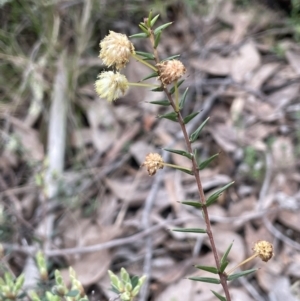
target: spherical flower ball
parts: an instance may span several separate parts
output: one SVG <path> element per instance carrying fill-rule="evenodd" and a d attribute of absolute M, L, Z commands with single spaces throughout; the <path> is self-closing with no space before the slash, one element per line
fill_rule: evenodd
<path fill-rule="evenodd" d="M 129 40 L 127 36 L 123 34 L 117 33 L 113 31 L 109 31 L 109 35 L 106 36 L 100 43 L 101 50 L 99 56 L 103 61 L 104 64 L 109 67 L 114 66 L 118 70 L 123 69 L 129 61 L 131 54 L 135 54 L 134 46 Z"/>
<path fill-rule="evenodd" d="M 95 90 L 98 95 L 102 98 L 106 99 L 110 102 L 111 102 L 122 96 L 124 96 L 128 89 L 128 82 L 125 76 L 121 74 L 118 72 L 114 73 L 113 71 L 107 71 L 99 74 L 97 79 L 95 83 Z"/>
<path fill-rule="evenodd" d="M 158 70 L 159 77 L 158 77 L 162 82 L 164 86 L 165 86 L 177 80 L 186 73 L 186 69 L 182 63 L 178 60 L 170 60 L 168 61 L 164 61 L 160 63 L 159 62 L 156 66 Z"/>
<path fill-rule="evenodd" d="M 261 240 L 256 242 L 253 248 L 253 250 L 261 259 L 261 260 L 266 262 L 271 259 L 274 255 L 273 249 L 273 245 L 269 242 Z"/>
<path fill-rule="evenodd" d="M 164 162 L 162 157 L 157 153 L 149 153 L 146 157 L 144 163 L 141 165 L 146 167 L 149 175 L 151 176 L 155 175 L 155 174 L 158 169 L 163 169 L 164 165 Z"/>

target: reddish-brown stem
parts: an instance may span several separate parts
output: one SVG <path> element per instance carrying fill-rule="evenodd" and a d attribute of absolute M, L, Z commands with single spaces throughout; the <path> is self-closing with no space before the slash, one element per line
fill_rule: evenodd
<path fill-rule="evenodd" d="M 195 177 L 198 188 L 200 199 L 201 204 L 202 202 L 202 209 L 206 226 L 206 230 L 214 256 L 215 261 L 217 269 L 220 270 L 220 262 L 213 235 L 207 207 L 206 202 L 204 191 L 203 189 L 199 171 L 197 165 L 196 159 L 193 155 L 192 160 L 192 165 L 193 173 Z M 180 112 L 177 112 L 178 121 L 184 136 L 184 139 L 189 153 L 193 154 L 193 151 L 183 119 Z M 223 287 L 226 298 L 227 301 L 231 301 L 231 300 L 227 283 L 226 275 L 223 273 L 219 273 L 219 275 L 222 287 Z M 171 95 L 168 90 L 164 87 L 164 91 L 168 98 L 174 110 L 176 110 L 174 102 Z"/>
<path fill-rule="evenodd" d="M 216 247 L 211 227 L 208 211 L 206 204 L 206 200 L 201 180 L 200 175 L 195 156 L 192 156 L 192 164 L 193 174 L 194 174 L 198 189 L 201 205 L 202 203 L 202 210 L 206 226 L 206 230 L 214 257 L 217 269 L 220 270 L 220 261 L 218 253 Z M 193 150 L 189 138 L 181 113 L 176 108 L 175 104 L 171 95 L 166 87 L 164 87 L 164 91 L 173 109 L 177 114 L 178 121 L 184 136 L 185 144 L 186 142 L 187 149 L 190 154 L 193 154 Z M 231 301 L 231 298 L 229 292 L 227 281 L 227 277 L 225 273 L 220 272 L 219 275 L 220 281 L 224 291 L 227 301 Z M 150 40 L 153 47 L 154 51 L 155 60 L 156 64 L 159 63 L 159 59 L 157 51 L 154 47 L 154 35 L 152 30 L 150 30 Z"/>

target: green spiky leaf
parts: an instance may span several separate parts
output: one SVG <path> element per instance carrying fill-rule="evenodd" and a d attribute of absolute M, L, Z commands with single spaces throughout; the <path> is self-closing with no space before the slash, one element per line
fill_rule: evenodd
<path fill-rule="evenodd" d="M 147 21 L 147 26 L 150 27 L 151 27 L 152 14 L 152 10 L 150 10 Z"/>
<path fill-rule="evenodd" d="M 175 91 L 175 86 L 174 86 L 170 89 L 169 93 L 172 95 Z M 179 86 L 185 81 L 183 79 L 177 82 L 177 87 L 181 87 Z"/>
<path fill-rule="evenodd" d="M 148 34 L 147 34 L 143 32 L 144 33 L 139 33 L 131 35 L 130 38 L 147 38 L 148 36 Z"/>
<path fill-rule="evenodd" d="M 154 35 L 156 35 L 161 31 L 163 30 L 172 24 L 174 22 L 168 22 L 170 23 L 166 23 L 158 27 L 154 30 Z"/>
<path fill-rule="evenodd" d="M 164 91 L 164 87 L 162 86 L 155 88 L 150 91 L 156 92 L 159 92 Z"/>
<path fill-rule="evenodd" d="M 220 284 L 220 280 L 216 278 L 204 277 L 189 277 L 188 279 L 195 281 L 197 281 L 209 283 L 216 284 Z"/>
<path fill-rule="evenodd" d="M 219 153 L 217 153 L 206 160 L 198 164 L 198 169 L 201 170 L 202 170 L 208 166 L 215 158 L 219 156 Z"/>
<path fill-rule="evenodd" d="M 78 296 L 80 292 L 78 291 L 80 290 L 72 290 L 68 292 L 65 296 L 70 297 L 74 297 Z"/>
<path fill-rule="evenodd" d="M 190 114 L 183 119 L 184 124 L 186 124 L 191 121 L 191 120 L 199 114 L 199 112 L 194 112 Z"/>
<path fill-rule="evenodd" d="M 228 265 L 229 263 L 229 261 L 225 261 L 221 262 L 220 268 L 220 272 L 223 273 Z"/>
<path fill-rule="evenodd" d="M 173 166 L 172 168 L 179 170 L 186 173 L 190 175 L 193 175 L 194 174 L 192 170 L 188 168 L 177 166 Z"/>
<path fill-rule="evenodd" d="M 203 205 L 201 203 L 192 201 L 182 201 L 181 204 L 194 207 L 199 209 L 202 208 Z"/>
<path fill-rule="evenodd" d="M 131 279 L 132 288 L 134 289 L 136 285 L 137 285 L 139 281 L 139 277 L 137 276 L 133 276 Z"/>
<path fill-rule="evenodd" d="M 159 17 L 159 14 L 157 15 L 156 16 L 152 18 L 150 25 L 151 29 L 155 24 L 156 22 Z"/>
<path fill-rule="evenodd" d="M 196 130 L 196 131 L 193 132 L 190 136 L 190 142 L 192 143 L 196 141 L 200 134 L 200 133 L 208 121 L 209 120 L 209 116 Z"/>
<path fill-rule="evenodd" d="M 222 301 L 226 301 L 226 298 L 216 292 L 212 290 L 211 291 L 218 299 Z"/>
<path fill-rule="evenodd" d="M 188 88 L 187 87 L 181 98 L 179 105 L 179 106 L 181 110 L 184 106 L 186 99 L 188 90 L 190 89 Z"/>
<path fill-rule="evenodd" d="M 158 115 L 158 118 L 165 118 L 175 122 L 177 122 L 177 113 L 175 112 L 169 112 L 171 113 L 167 113 L 163 115 Z"/>
<path fill-rule="evenodd" d="M 206 230 L 205 229 L 197 228 L 174 228 L 176 229 L 172 229 L 172 231 L 177 232 L 192 233 L 206 233 Z"/>
<path fill-rule="evenodd" d="M 187 152 L 183 150 L 170 149 L 164 148 L 165 151 L 181 155 L 182 156 L 189 158 L 187 159 L 192 159 L 193 157 L 193 155 L 188 152 Z"/>
<path fill-rule="evenodd" d="M 217 199 L 220 195 L 222 193 L 228 188 L 233 185 L 234 182 L 232 182 L 228 184 L 218 190 L 210 196 L 209 197 L 206 202 L 206 205 L 209 206 L 213 204 Z"/>
<path fill-rule="evenodd" d="M 248 269 L 250 270 L 246 270 L 238 273 L 233 274 L 228 276 L 227 279 L 229 281 L 231 281 L 238 278 L 245 276 L 254 272 L 258 270 L 259 269 Z"/>
<path fill-rule="evenodd" d="M 158 101 L 152 101 L 149 103 L 163 106 L 169 106 L 170 104 L 169 100 L 162 100 Z"/>
<path fill-rule="evenodd" d="M 163 31 L 159 31 L 155 37 L 154 48 L 155 49 L 158 47 L 160 40 L 162 32 Z"/>
<path fill-rule="evenodd" d="M 153 72 L 153 73 L 149 75 L 142 79 L 142 81 L 144 81 L 150 78 L 157 77 L 158 75 L 158 73 L 157 72 Z"/>
<path fill-rule="evenodd" d="M 165 61 L 174 60 L 172 59 L 176 59 L 181 56 L 180 55 L 180 54 L 177 54 L 166 58 L 162 60 L 161 61 L 161 62 Z"/>
<path fill-rule="evenodd" d="M 214 274 L 218 274 L 218 269 L 215 267 L 209 266 L 195 265 L 195 268 L 209 272 Z"/>
<path fill-rule="evenodd" d="M 222 257 L 220 261 L 221 265 L 225 262 L 227 262 L 227 258 L 230 252 L 233 245 L 233 241 L 226 250 Z M 220 271 L 222 272 L 224 271 L 226 267 L 222 270 Z"/>
<path fill-rule="evenodd" d="M 151 53 L 139 51 L 136 51 L 136 54 L 142 57 L 153 60 L 155 59 L 155 56 Z"/>

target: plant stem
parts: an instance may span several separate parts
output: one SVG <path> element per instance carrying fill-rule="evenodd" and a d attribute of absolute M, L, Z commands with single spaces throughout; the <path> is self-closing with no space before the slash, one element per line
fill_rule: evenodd
<path fill-rule="evenodd" d="M 202 203 L 202 210 L 206 226 L 206 230 L 214 257 L 217 269 L 220 270 L 220 261 L 218 253 L 216 247 L 211 227 L 205 196 L 197 164 L 195 156 L 192 156 L 192 169 L 194 174 L 198 189 L 201 205 Z M 177 114 L 179 124 L 183 133 L 185 142 L 189 153 L 193 154 L 193 151 L 185 125 L 181 114 L 177 107 L 179 105 L 174 102 L 171 94 L 165 86 L 163 89 L 173 109 Z M 231 301 L 230 295 L 227 282 L 227 275 L 223 272 L 219 272 L 219 276 L 220 280 L 222 286 L 226 297 L 226 301 Z M 158 51 L 154 47 L 155 40 L 153 31 L 149 28 L 150 34 L 150 40 L 154 51 L 154 55 L 156 64 L 159 63 Z M 175 90 L 176 88 L 176 83 L 175 84 Z"/>
<path fill-rule="evenodd" d="M 196 159 L 193 155 L 192 162 L 192 167 L 193 171 L 196 181 L 200 198 L 200 202 L 202 203 L 202 209 L 206 226 L 206 230 L 214 256 L 215 261 L 217 269 L 220 270 L 220 261 L 218 253 L 216 247 L 211 227 L 208 211 L 206 204 L 205 194 L 203 189 L 199 171 L 197 165 Z M 177 114 L 179 124 L 183 133 L 188 152 L 192 154 L 193 150 L 189 138 L 180 110 Z M 220 280 L 226 297 L 226 301 L 231 301 L 231 298 L 229 292 L 227 281 L 227 277 L 225 273 L 219 273 Z M 176 113 L 176 106 L 173 100 L 171 95 L 167 89 L 168 88 L 164 88 L 164 91 L 174 110 Z"/>

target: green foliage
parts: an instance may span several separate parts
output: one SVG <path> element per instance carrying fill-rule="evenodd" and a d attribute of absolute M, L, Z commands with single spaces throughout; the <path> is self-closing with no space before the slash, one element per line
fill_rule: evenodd
<path fill-rule="evenodd" d="M 197 228 L 174 228 L 176 229 L 172 229 L 172 231 L 177 232 L 193 233 L 206 233 L 206 230 L 205 229 Z"/>
<path fill-rule="evenodd" d="M 197 116 L 200 112 L 194 112 L 190 114 L 183 119 L 184 124 L 186 124 L 190 122 L 193 118 Z"/>
<path fill-rule="evenodd" d="M 195 142 L 198 138 L 202 130 L 208 121 L 209 120 L 209 116 L 190 136 L 190 141 L 191 143 Z"/>
<path fill-rule="evenodd" d="M 131 301 L 135 299 L 135 298 L 138 294 L 146 278 L 146 276 L 139 277 L 135 276 L 131 278 L 125 268 L 121 268 L 120 275 L 120 277 L 119 277 L 109 270 L 108 272 L 110 279 L 113 291 L 115 291 L 118 295 L 119 293 L 120 300 L 127 301 Z"/>
<path fill-rule="evenodd" d="M 206 202 L 206 205 L 209 206 L 213 204 L 224 191 L 234 184 L 234 182 L 232 182 L 219 189 L 214 193 L 210 196 L 209 197 Z"/>
<path fill-rule="evenodd" d="M 293 27 L 294 33 L 294 38 L 296 42 L 299 42 L 300 40 L 300 1 L 298 0 L 291 0 L 291 6 L 292 4 L 291 11 L 290 20 Z"/>
<path fill-rule="evenodd" d="M 0 301 L 17 300 L 28 300 L 28 296 L 33 301 L 39 301 L 43 300 L 52 301 L 89 301 L 85 293 L 82 285 L 78 279 L 74 270 L 70 266 L 69 270 L 69 274 L 71 281 L 71 288 L 69 289 L 65 284 L 59 270 L 55 270 L 54 274 L 55 278 L 55 282 L 53 286 L 46 290 L 42 290 L 38 287 L 34 288 L 27 292 L 23 290 L 23 286 L 25 279 L 24 273 L 20 275 L 15 279 L 9 271 L 4 273 L 4 277 L 0 279 Z M 41 279 L 44 283 L 48 280 L 47 266 L 45 258 L 42 252 L 38 252 L 36 256 L 36 260 L 38 269 L 40 273 Z"/>
<path fill-rule="evenodd" d="M 214 274 L 218 274 L 218 269 L 215 267 L 209 266 L 195 265 L 195 268 L 209 272 Z"/>
<path fill-rule="evenodd" d="M 231 243 L 223 255 L 220 261 L 220 271 L 222 274 L 225 270 L 229 262 L 227 259 L 228 256 L 232 247 L 233 243 Z"/>
<path fill-rule="evenodd" d="M 162 115 L 158 115 L 158 118 L 163 118 L 168 119 L 172 121 L 177 122 L 177 120 L 178 114 L 175 112 L 170 112 Z"/>
<path fill-rule="evenodd" d="M 228 276 L 227 279 L 229 281 L 235 280 L 236 279 L 250 274 L 258 270 L 259 269 L 249 269 L 251 270 L 247 270 L 237 273 L 233 274 Z"/>
<path fill-rule="evenodd" d="M 164 150 L 169 152 L 177 154 L 188 158 L 188 159 L 192 159 L 193 157 L 193 155 L 187 152 L 182 150 L 170 149 L 164 148 Z"/>
<path fill-rule="evenodd" d="M 203 161 L 198 163 L 198 169 L 201 170 L 202 170 L 208 166 L 215 158 L 219 156 L 219 153 L 216 154 Z"/>
<path fill-rule="evenodd" d="M 22 288 L 25 280 L 24 274 L 19 275 L 16 279 L 13 277 L 10 272 L 5 272 L 3 278 L 0 278 L 0 301 L 11 300 L 16 300 L 22 292 Z"/>
<path fill-rule="evenodd" d="M 226 301 L 226 298 L 216 292 L 212 290 L 211 290 L 214 295 L 220 300 L 222 301 Z"/>
<path fill-rule="evenodd" d="M 203 207 L 203 206 L 200 202 L 188 201 L 182 201 L 181 203 L 185 205 L 194 207 L 199 209 Z"/>
<path fill-rule="evenodd" d="M 244 156 L 244 161 L 248 168 L 248 171 L 246 171 L 246 175 L 250 177 L 251 179 L 256 180 L 260 180 L 263 175 L 263 171 L 264 165 L 262 159 L 260 155 L 255 149 L 255 148 L 251 146 L 247 146 L 245 149 Z"/>
<path fill-rule="evenodd" d="M 197 281 L 209 283 L 216 284 L 220 284 L 220 279 L 216 278 L 204 277 L 189 277 L 188 279 L 195 281 Z"/>

